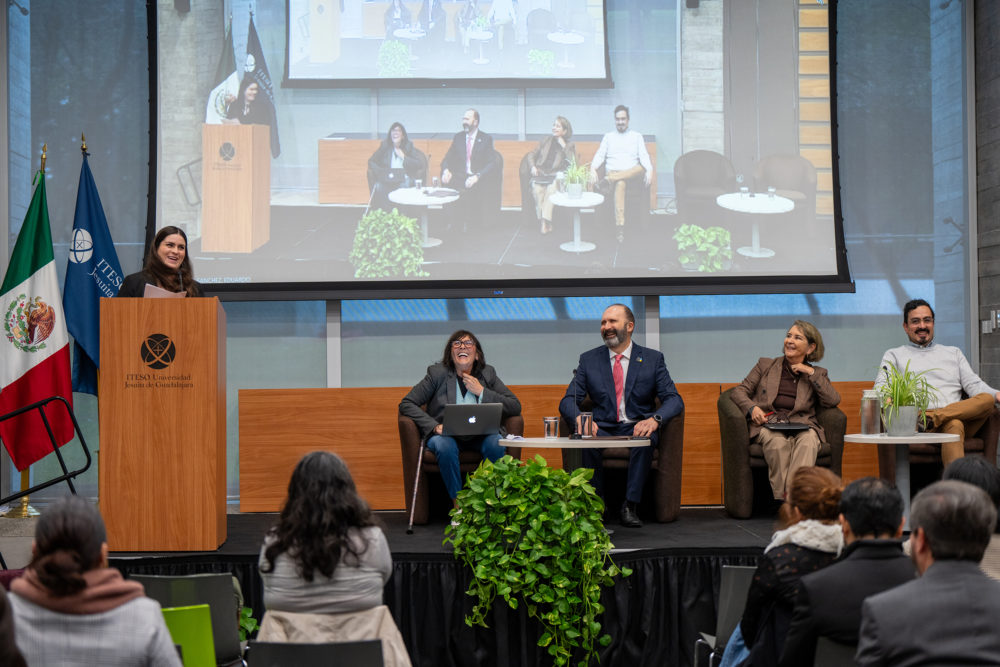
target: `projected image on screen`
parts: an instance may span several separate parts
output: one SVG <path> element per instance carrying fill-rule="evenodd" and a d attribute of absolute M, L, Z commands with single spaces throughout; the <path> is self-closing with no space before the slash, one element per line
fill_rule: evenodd
<path fill-rule="evenodd" d="M 487 79 L 606 80 L 603 1 L 551 0 L 540 2 L 509 0 L 290 0 L 287 30 L 287 82 L 340 82 L 379 80 L 413 80 L 446 81 Z"/>
<path fill-rule="evenodd" d="M 298 11 L 316 12 L 319 2 L 303 3 L 257 0 L 252 20 L 245 0 L 233 0 L 233 76 L 221 70 L 209 99 L 209 112 L 194 124 L 183 104 L 195 95 L 161 94 L 160 224 L 185 227 L 198 281 L 248 290 L 323 290 L 345 294 L 416 292 L 429 297 L 441 290 L 516 294 L 518 290 L 603 290 L 626 286 L 639 292 L 710 285 L 845 285 L 849 282 L 841 226 L 836 219 L 826 5 L 755 1 L 705 4 L 696 12 L 681 2 L 567 0 L 561 6 L 590 15 L 596 5 L 604 10 L 615 89 L 572 88 L 422 89 L 389 86 L 364 90 L 288 88 L 266 74 L 279 68 L 287 26 L 299 25 Z M 194 27 L 160 15 L 160 81 L 164 90 L 175 91 L 190 78 L 170 49 L 185 42 L 176 33 Z M 375 5 L 384 44 L 385 16 L 419 14 L 420 7 L 363 1 L 357 11 Z M 543 4 L 556 14 L 557 0 L 518 0 L 520 10 Z M 463 60 L 463 44 L 450 42 L 443 39 L 453 61 Z M 345 22 L 353 3 L 330 3 Z M 515 25 L 504 43 L 516 51 L 519 37 Z M 222 44 L 222 16 L 211 34 Z M 494 6 L 478 3 L 484 16 Z"/>

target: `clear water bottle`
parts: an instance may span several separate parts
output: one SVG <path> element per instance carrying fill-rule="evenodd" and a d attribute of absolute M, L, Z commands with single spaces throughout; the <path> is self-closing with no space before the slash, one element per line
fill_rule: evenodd
<path fill-rule="evenodd" d="M 861 433 L 867 435 L 881 433 L 880 404 L 880 399 L 878 390 L 870 389 L 872 390 L 864 390 L 861 402 Z"/>

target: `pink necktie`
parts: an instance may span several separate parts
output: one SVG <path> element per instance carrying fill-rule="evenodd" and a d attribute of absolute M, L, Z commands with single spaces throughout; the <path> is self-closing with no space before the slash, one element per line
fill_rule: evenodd
<path fill-rule="evenodd" d="M 622 403 L 624 384 L 624 375 L 621 363 L 622 354 L 616 354 L 613 369 L 613 376 L 616 398 L 616 411 L 618 415 L 618 420 L 621 421 L 622 417 L 620 407 Z"/>

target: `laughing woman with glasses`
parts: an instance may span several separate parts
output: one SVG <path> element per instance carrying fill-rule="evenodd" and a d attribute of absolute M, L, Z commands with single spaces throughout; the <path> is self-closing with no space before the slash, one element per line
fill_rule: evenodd
<path fill-rule="evenodd" d="M 399 406 L 399 413 L 414 420 L 429 449 L 435 453 L 444 482 L 453 502 L 462 486 L 459 458 L 459 450 L 472 450 L 481 452 L 484 458 L 495 461 L 506 453 L 499 439 L 505 435 L 502 428 L 499 434 L 458 438 L 443 434 L 442 422 L 445 404 L 501 403 L 503 407 L 503 419 L 521 414 L 521 403 L 498 377 L 494 368 L 486 364 L 483 349 L 477 338 L 470 331 L 460 330 L 452 334 L 446 343 L 441 361 L 428 367 L 426 376 L 404 397 Z"/>
<path fill-rule="evenodd" d="M 822 359 L 824 352 L 822 336 L 816 327 L 808 322 L 796 320 L 786 333 L 783 348 L 783 356 L 775 358 L 761 358 L 745 379 L 732 390 L 732 400 L 748 418 L 751 439 L 762 446 L 774 498 L 784 500 L 787 482 L 800 466 L 814 466 L 825 434 L 816 417 L 816 407 L 836 407 L 840 401 L 839 395 L 830 382 L 826 369 L 812 364 Z"/>

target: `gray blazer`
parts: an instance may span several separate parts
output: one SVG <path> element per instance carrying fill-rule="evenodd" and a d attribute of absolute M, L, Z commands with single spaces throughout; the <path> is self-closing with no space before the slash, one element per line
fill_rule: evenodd
<path fill-rule="evenodd" d="M 1000 665 L 1000 635 L 996 628 L 996 619 L 1000 617 L 1000 582 L 989 579 L 973 561 L 944 560 L 934 562 L 920 578 L 866 599 L 863 605 L 858 650 L 855 658 L 858 665 L 912 667 L 920 665 Z"/>
<path fill-rule="evenodd" d="M 442 420 L 445 405 L 456 403 L 457 373 L 440 362 L 428 367 L 426 376 L 404 397 L 399 405 L 399 413 L 412 419 L 416 422 L 422 437 L 426 437 Z M 521 403 L 498 377 L 493 367 L 485 364 L 481 371 L 474 375 L 484 387 L 480 403 L 501 403 L 503 407 L 503 419 L 521 414 Z M 501 437 L 506 434 L 501 425 Z"/>

